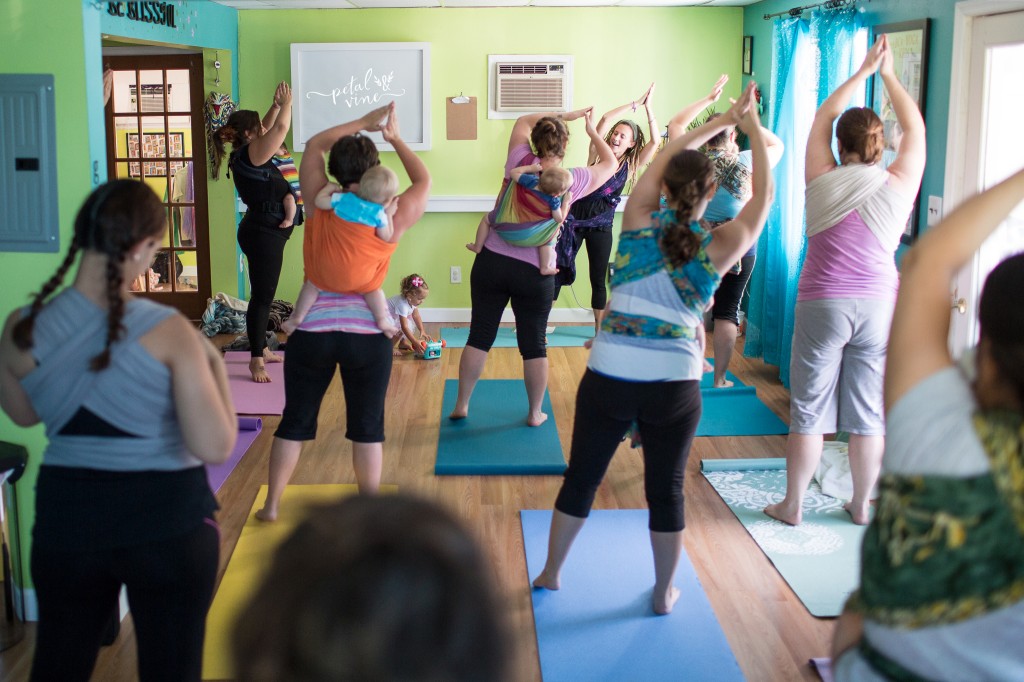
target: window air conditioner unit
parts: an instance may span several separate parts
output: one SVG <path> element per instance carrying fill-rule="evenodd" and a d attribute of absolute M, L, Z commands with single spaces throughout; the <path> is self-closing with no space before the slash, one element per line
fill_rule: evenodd
<path fill-rule="evenodd" d="M 551 61 L 546 62 L 502 61 L 495 64 L 496 93 L 494 110 L 498 112 L 523 112 L 568 111 L 570 103 L 571 63 Z"/>

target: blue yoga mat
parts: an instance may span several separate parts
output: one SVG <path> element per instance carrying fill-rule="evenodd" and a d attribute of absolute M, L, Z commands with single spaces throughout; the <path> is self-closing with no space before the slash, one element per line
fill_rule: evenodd
<path fill-rule="evenodd" d="M 751 386 L 735 386 L 728 388 L 702 390 L 703 406 L 703 413 L 697 428 L 696 436 L 742 436 L 787 434 L 788 426 L 780 419 L 757 397 L 755 387 Z"/>
<path fill-rule="evenodd" d="M 585 341 L 593 337 L 594 329 L 592 325 L 584 325 L 580 326 L 570 326 L 556 327 L 554 331 L 547 335 L 547 345 L 554 347 L 582 347 Z M 440 336 L 446 341 L 447 348 L 460 348 L 465 347 L 469 333 L 469 327 L 441 327 Z M 516 333 L 512 328 L 500 327 L 492 348 L 517 348 Z"/>
<path fill-rule="evenodd" d="M 803 503 L 803 522 L 794 528 L 763 514 L 764 507 L 783 499 L 786 488 L 786 462 L 784 458 L 752 459 L 705 459 L 701 461 L 701 471 L 813 616 L 834 617 L 840 614 L 846 600 L 859 583 L 860 548 L 865 527 L 853 524 L 839 499 L 822 494 L 819 485 L 812 481 Z"/>
<path fill-rule="evenodd" d="M 527 401 L 524 383 L 520 380 L 480 380 L 475 388 L 470 405 L 468 418 L 455 421 L 447 419 L 456 402 L 458 380 L 446 380 L 441 410 L 441 422 L 435 470 L 436 475 L 512 475 L 563 474 L 565 465 L 549 394 L 545 391 L 542 407 L 549 419 L 539 427 L 530 427 L 525 424 Z"/>
<path fill-rule="evenodd" d="M 533 589 L 532 599 L 543 682 L 617 680 L 674 680 L 727 682 L 745 679 L 685 552 L 681 556 L 674 583 L 682 594 L 669 616 L 655 616 L 650 606 L 654 576 L 646 510 L 594 510 L 575 541 L 564 566 L 560 591 Z M 546 557 L 551 511 L 522 510 L 521 516 L 529 580 L 540 574 Z"/>

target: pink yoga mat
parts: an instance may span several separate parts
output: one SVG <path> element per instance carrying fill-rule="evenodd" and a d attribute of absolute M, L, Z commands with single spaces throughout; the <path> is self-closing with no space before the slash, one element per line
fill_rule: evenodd
<path fill-rule="evenodd" d="M 247 351 L 228 351 L 224 357 L 227 367 L 230 388 L 235 409 L 238 414 L 257 415 L 282 415 L 285 401 L 284 386 L 283 363 L 265 363 L 266 370 L 271 379 L 270 383 L 258 383 L 254 382 L 248 368 L 251 357 Z"/>
<path fill-rule="evenodd" d="M 261 431 L 262 427 L 262 420 L 258 417 L 244 417 L 238 417 L 239 431 L 235 446 L 229 458 L 223 463 L 216 465 L 207 465 L 206 469 L 210 487 L 215 493 L 219 491 L 225 481 L 252 444 Z"/>

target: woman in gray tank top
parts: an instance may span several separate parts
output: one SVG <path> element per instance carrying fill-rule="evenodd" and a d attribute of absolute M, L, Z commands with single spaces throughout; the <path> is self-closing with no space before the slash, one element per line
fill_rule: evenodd
<path fill-rule="evenodd" d="M 40 617 L 31 679 L 72 681 L 90 678 L 106 624 L 117 612 L 119 591 L 124 584 L 135 624 L 140 680 L 200 680 L 204 624 L 218 568 L 219 532 L 213 518 L 217 504 L 207 482 L 204 464 L 224 462 L 234 445 L 237 427 L 221 356 L 177 310 L 129 294 L 128 284 L 146 271 L 166 236 L 166 211 L 153 191 L 142 182 L 118 179 L 95 190 L 79 210 L 69 251 L 55 274 L 43 286 L 30 305 L 9 314 L 0 341 L 0 406 L 18 426 L 45 425 L 48 442 L 38 474 L 31 566 Z M 52 296 L 81 251 L 81 260 L 73 285 Z"/>

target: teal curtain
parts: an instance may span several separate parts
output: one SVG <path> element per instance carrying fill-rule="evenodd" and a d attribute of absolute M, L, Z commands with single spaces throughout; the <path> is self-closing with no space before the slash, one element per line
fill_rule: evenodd
<path fill-rule="evenodd" d="M 779 366 L 781 383 L 789 387 L 791 351 L 798 281 L 806 247 L 804 235 L 804 166 L 807 140 L 815 112 L 827 96 L 853 73 L 854 45 L 860 19 L 853 13 L 814 13 L 810 19 L 790 18 L 778 20 L 773 27 L 774 52 L 769 125 L 786 146 L 783 158 L 775 169 L 776 193 L 758 248 L 756 265 L 751 277 L 744 356 L 764 359 L 766 363 Z"/>

